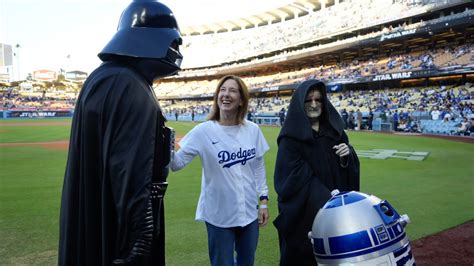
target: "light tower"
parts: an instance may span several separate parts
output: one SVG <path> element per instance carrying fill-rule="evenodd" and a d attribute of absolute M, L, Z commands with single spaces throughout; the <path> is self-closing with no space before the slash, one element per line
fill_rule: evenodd
<path fill-rule="evenodd" d="M 21 46 L 20 44 L 16 44 L 15 47 L 16 49 L 16 53 L 15 53 L 17 61 L 17 79 L 20 80 L 21 80 L 20 62 L 20 50 Z"/>

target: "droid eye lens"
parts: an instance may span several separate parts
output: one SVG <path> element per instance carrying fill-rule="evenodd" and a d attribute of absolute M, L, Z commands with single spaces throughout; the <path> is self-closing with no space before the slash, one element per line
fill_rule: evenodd
<path fill-rule="evenodd" d="M 380 207 L 381 211 L 386 215 L 391 217 L 391 216 L 395 215 L 394 214 L 391 208 L 390 208 L 386 205 L 385 204 L 381 204 Z"/>

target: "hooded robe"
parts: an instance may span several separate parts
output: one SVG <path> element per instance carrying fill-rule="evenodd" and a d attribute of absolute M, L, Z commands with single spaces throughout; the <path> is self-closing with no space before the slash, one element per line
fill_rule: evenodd
<path fill-rule="evenodd" d="M 149 82 L 141 75 L 123 63 L 106 62 L 92 73 L 85 83 L 78 98 L 72 123 L 69 152 L 63 187 L 60 220 L 59 265 L 110 265 L 115 264 L 146 265 L 152 262 L 150 257 L 139 255 L 147 249 L 151 251 L 151 255 L 161 254 L 161 258 L 153 260 L 154 265 L 164 265 L 164 228 L 153 228 L 151 214 L 150 187 L 154 176 L 161 175 L 162 151 L 163 145 L 161 136 L 164 125 L 164 119 Z M 153 242 L 150 238 L 152 229 L 161 231 L 158 237 L 155 230 Z"/>
<path fill-rule="evenodd" d="M 287 117 L 278 137 L 278 151 L 275 169 L 274 181 L 275 189 L 278 195 L 278 204 L 279 214 L 273 223 L 278 230 L 280 246 L 280 265 L 317 265 L 308 234 L 312 229 L 313 221 L 318 211 L 327 201 L 331 196 L 330 192 L 335 189 L 343 191 L 359 190 L 359 160 L 353 148 L 349 144 L 348 138 L 343 129 L 344 124 L 338 112 L 328 100 L 324 83 L 316 80 L 308 80 L 299 85 L 292 97 L 287 113 Z M 310 89 L 317 87 L 322 96 L 323 110 L 320 119 L 320 127 L 318 132 L 313 130 L 310 121 L 305 112 L 305 99 Z M 347 162 L 342 162 L 339 156 L 335 154 L 334 146 L 345 142 L 349 147 L 350 153 L 347 157 Z"/>

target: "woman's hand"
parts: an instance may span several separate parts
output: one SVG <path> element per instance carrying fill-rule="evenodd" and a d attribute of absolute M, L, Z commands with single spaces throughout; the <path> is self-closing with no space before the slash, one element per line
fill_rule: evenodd
<path fill-rule="evenodd" d="M 268 207 L 264 207 L 266 208 L 259 208 L 258 221 L 260 227 L 262 227 L 266 225 L 268 223 L 269 219 L 269 214 Z"/>

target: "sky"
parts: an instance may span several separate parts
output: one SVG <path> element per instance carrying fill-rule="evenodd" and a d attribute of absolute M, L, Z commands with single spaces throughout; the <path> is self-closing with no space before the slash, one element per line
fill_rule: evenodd
<path fill-rule="evenodd" d="M 14 80 L 23 79 L 34 70 L 46 69 L 56 71 L 63 69 L 67 71 L 78 70 L 90 73 L 101 63 L 97 55 L 108 42 L 116 31 L 120 15 L 132 0 L 0 0 L 0 43 L 12 45 L 15 53 L 13 70 Z M 261 13 L 269 9 L 277 8 L 292 2 L 292 0 L 192 0 L 162 0 L 174 13 L 181 28 L 192 25 L 196 25 L 238 18 Z"/>

